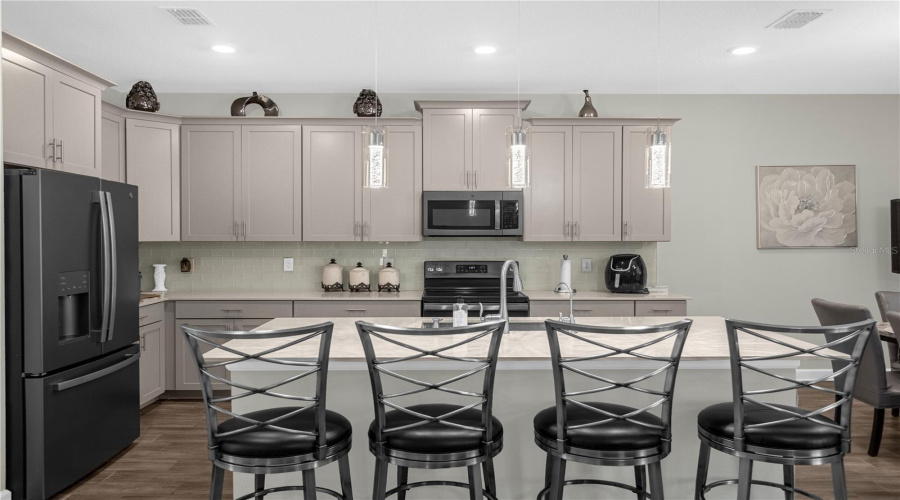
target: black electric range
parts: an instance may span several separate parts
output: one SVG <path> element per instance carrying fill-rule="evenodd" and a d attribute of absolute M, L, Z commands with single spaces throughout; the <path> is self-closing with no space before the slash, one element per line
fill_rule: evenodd
<path fill-rule="evenodd" d="M 461 299 L 469 306 L 469 317 L 479 317 L 480 303 L 484 314 L 500 312 L 500 274 L 504 261 L 425 261 L 424 266 L 424 291 L 421 304 L 421 312 L 423 317 L 451 317 L 453 305 Z M 524 293 L 513 291 L 513 274 L 510 270 L 507 275 L 507 309 L 511 317 L 528 317 L 530 311 L 528 298 Z"/>

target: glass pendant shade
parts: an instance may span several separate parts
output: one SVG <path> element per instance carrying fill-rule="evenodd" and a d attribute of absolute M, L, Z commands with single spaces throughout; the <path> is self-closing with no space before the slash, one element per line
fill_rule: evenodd
<path fill-rule="evenodd" d="M 667 134 L 658 128 L 655 131 L 650 133 L 650 140 L 647 148 L 646 169 L 646 180 L 645 187 L 653 189 L 670 188 L 671 160 L 671 145 L 669 144 Z"/>
<path fill-rule="evenodd" d="M 364 166 L 364 187 L 375 189 L 388 187 L 388 129 L 385 127 L 365 126 L 362 133 L 363 143 L 363 148 L 362 155 Z"/>
<path fill-rule="evenodd" d="M 507 143 L 508 173 L 509 187 L 513 189 L 523 189 L 529 187 L 530 183 L 530 149 L 528 146 L 528 129 L 521 127 L 510 127 L 507 131 Z"/>

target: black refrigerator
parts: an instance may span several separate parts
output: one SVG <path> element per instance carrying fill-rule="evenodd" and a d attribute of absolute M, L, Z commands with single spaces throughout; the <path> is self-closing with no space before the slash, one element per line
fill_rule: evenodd
<path fill-rule="evenodd" d="M 4 169 L 6 304 L 7 443 L 8 485 L 14 500 L 43 500 L 69 486 L 116 455 L 140 435 L 139 392 L 138 306 L 140 293 L 138 254 L 138 192 L 135 186 L 51 170 L 9 168 Z"/>

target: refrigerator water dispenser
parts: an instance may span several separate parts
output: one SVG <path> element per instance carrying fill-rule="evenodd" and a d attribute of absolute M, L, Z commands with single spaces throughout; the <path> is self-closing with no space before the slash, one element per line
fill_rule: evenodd
<path fill-rule="evenodd" d="M 59 324 L 58 333 L 59 341 L 67 341 L 89 336 L 90 332 L 89 320 L 90 316 L 90 308 L 89 293 L 90 289 L 89 272 L 85 271 L 59 273 L 58 308 L 58 320 Z"/>

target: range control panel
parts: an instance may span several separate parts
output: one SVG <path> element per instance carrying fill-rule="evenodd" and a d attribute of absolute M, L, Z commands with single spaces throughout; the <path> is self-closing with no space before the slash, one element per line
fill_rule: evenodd
<path fill-rule="evenodd" d="M 425 261 L 425 279 L 434 278 L 479 279 L 498 279 L 503 265 L 504 261 Z"/>
<path fill-rule="evenodd" d="M 488 271 L 488 265 L 473 265 L 456 265 L 456 274 L 486 274 Z"/>

